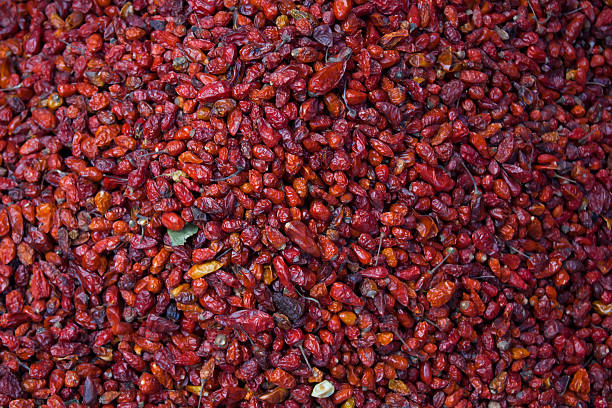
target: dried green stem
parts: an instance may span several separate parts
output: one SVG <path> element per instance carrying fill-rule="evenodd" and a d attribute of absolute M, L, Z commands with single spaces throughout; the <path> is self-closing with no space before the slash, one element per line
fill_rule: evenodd
<path fill-rule="evenodd" d="M 375 261 L 375 266 L 377 266 L 378 260 L 378 258 L 380 254 L 382 245 L 382 241 L 384 237 L 384 233 L 381 232 L 379 242 L 378 248 Z"/>
<path fill-rule="evenodd" d="M 480 195 L 481 194 L 480 191 L 477 186 L 476 181 L 463 160 L 464 159 L 461 159 L 461 163 L 464 168 L 468 174 L 473 183 L 474 189 L 474 191 L 476 195 Z"/>
<path fill-rule="evenodd" d="M 4 88 L 0 89 L 0 91 L 4 92 L 8 92 L 16 90 L 23 87 L 23 83 L 21 83 L 17 85 L 12 87 Z"/>
<path fill-rule="evenodd" d="M 570 183 L 577 184 L 576 181 L 573 180 L 566 177 L 562 176 L 555 172 L 554 175 L 554 177 L 564 180 Z"/>
<path fill-rule="evenodd" d="M 299 349 L 306 363 L 310 370 L 310 371 L 314 373 L 313 369 L 309 361 L 303 348 L 301 344 L 296 345 Z"/>
<path fill-rule="evenodd" d="M 232 178 L 236 176 L 242 172 L 243 170 L 244 172 L 244 168 L 240 167 L 237 167 L 237 170 L 233 173 L 231 175 L 221 178 L 216 179 L 212 179 L 209 181 L 214 182 L 224 181 Z"/>
<path fill-rule="evenodd" d="M 442 261 L 429 271 L 428 272 L 429 274 L 433 274 L 438 268 L 444 264 L 447 259 L 451 256 L 451 254 L 450 252 L 446 254 L 442 260 Z"/>
<path fill-rule="evenodd" d="M 531 259 L 531 257 L 522 251 L 517 249 L 512 246 L 508 244 L 506 244 L 510 250 L 511 250 L 528 259 Z"/>

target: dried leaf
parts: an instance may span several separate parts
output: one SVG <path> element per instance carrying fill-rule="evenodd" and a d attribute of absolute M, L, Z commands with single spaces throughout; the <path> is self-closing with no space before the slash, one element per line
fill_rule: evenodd
<path fill-rule="evenodd" d="M 184 245 L 187 239 L 192 236 L 198 232 L 198 228 L 194 225 L 190 223 L 186 223 L 184 228 L 178 231 L 169 230 L 167 231 L 170 238 L 172 246 L 179 246 Z"/>
<path fill-rule="evenodd" d="M 297 20 L 305 18 L 310 20 L 314 22 L 316 20 L 310 14 L 301 10 L 295 9 L 291 9 L 288 13 L 290 16 Z"/>

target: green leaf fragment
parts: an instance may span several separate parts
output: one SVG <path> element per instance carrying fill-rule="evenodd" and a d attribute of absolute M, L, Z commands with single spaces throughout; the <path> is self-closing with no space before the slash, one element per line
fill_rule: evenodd
<path fill-rule="evenodd" d="M 295 19 L 297 20 L 305 18 L 311 20 L 309 21 L 314 21 L 314 18 L 308 13 L 301 10 L 295 9 L 293 9 L 288 12 L 289 16 L 290 15 Z"/>
<path fill-rule="evenodd" d="M 184 228 L 178 231 L 168 230 L 168 234 L 171 240 L 172 246 L 179 246 L 184 245 L 187 239 L 192 236 L 198 232 L 198 227 L 190 223 L 186 223 Z"/>

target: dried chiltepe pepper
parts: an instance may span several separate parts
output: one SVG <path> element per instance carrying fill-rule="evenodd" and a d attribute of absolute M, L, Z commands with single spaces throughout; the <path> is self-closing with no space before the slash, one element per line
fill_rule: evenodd
<path fill-rule="evenodd" d="M 214 358 L 210 358 L 202 366 L 199 373 L 199 376 L 201 384 L 200 393 L 198 401 L 198 408 L 201 406 L 201 401 L 204 394 L 204 387 L 207 382 L 211 379 L 214 373 L 216 365 Z"/>
<path fill-rule="evenodd" d="M 342 79 L 346 70 L 349 59 L 352 53 L 350 49 L 346 50 L 340 61 L 332 62 L 312 76 L 308 84 L 308 89 L 312 94 L 319 95 L 324 95 L 336 87 Z"/>

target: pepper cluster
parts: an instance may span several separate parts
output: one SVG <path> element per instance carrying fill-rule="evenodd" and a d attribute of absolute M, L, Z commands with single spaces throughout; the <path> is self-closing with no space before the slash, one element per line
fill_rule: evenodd
<path fill-rule="evenodd" d="M 612 400 L 612 4 L 607 0 L 57 0 L 3 0 L 0 7 L 0 406 L 14 408 L 149 407 L 331 408 L 423 407 L 427 408 L 608 407 Z"/>

